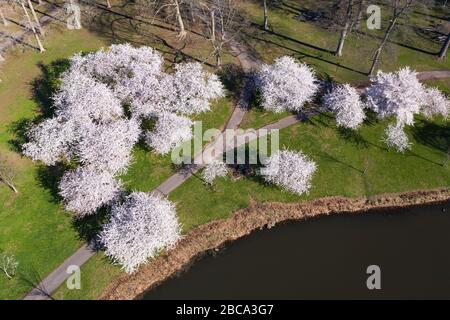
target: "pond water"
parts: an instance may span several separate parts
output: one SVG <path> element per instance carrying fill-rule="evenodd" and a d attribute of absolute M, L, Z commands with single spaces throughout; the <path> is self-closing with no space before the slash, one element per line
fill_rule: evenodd
<path fill-rule="evenodd" d="M 304 222 L 287 223 L 268 230 L 259 231 L 228 245 L 216 255 L 207 256 L 196 263 L 186 272 L 177 277 L 146 293 L 144 299 L 342 299 L 350 298 L 359 299 L 413 299 L 450 298 L 450 202 L 441 204 L 385 211 L 374 211 L 358 215 L 337 215 L 322 217 Z M 366 283 L 368 276 L 366 268 L 372 264 L 380 267 L 381 290 L 368 290 Z"/>

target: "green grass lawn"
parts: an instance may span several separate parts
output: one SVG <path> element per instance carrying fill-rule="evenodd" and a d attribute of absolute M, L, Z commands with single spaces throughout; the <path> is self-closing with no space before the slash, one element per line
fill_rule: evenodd
<path fill-rule="evenodd" d="M 70 214 L 62 210 L 57 193 L 57 182 L 63 172 L 57 167 L 47 167 L 34 163 L 20 155 L 19 150 L 22 140 L 21 133 L 28 122 L 34 120 L 41 111 L 40 107 L 48 108 L 49 95 L 55 84 L 51 83 L 59 66 L 63 69 L 67 58 L 79 51 L 92 51 L 108 45 L 111 39 L 85 30 L 77 31 L 62 31 L 57 28 L 47 33 L 45 44 L 46 52 L 41 54 L 28 50 L 22 52 L 18 49 L 11 51 L 6 57 L 6 61 L 1 71 L 0 96 L 0 156 L 11 164 L 16 176 L 15 183 L 20 193 L 16 195 L 3 184 L 0 185 L 0 250 L 14 255 L 20 264 L 18 275 L 10 281 L 0 276 L 0 299 L 19 298 L 76 250 L 86 238 L 90 237 L 104 217 L 88 219 L 80 223 L 73 223 Z M 150 191 L 174 172 L 169 156 L 158 156 L 141 147 L 134 149 L 134 162 L 127 174 L 123 177 L 126 187 L 130 190 Z M 232 112 L 232 99 L 228 97 L 214 103 L 211 112 L 203 113 L 194 119 L 203 121 L 203 129 L 220 128 Z M 89 264 L 100 263 L 94 259 Z M 167 59 L 167 66 L 172 62 Z M 148 45 L 154 45 L 149 40 Z"/>
<path fill-rule="evenodd" d="M 30 282 L 34 283 L 51 271 L 78 248 L 82 242 L 72 224 L 70 216 L 63 211 L 55 199 L 53 189 L 47 184 L 51 182 L 46 175 L 49 171 L 25 158 L 21 157 L 16 151 L 15 141 L 19 138 L 15 128 L 25 121 L 34 119 L 39 110 L 37 101 L 33 98 L 32 81 L 41 75 L 40 64 L 47 64 L 58 59 L 65 58 L 81 50 L 94 50 L 106 44 L 101 38 L 83 30 L 75 32 L 65 32 L 53 31 L 46 40 L 47 51 L 44 55 L 31 51 L 9 53 L 2 69 L 2 82 L 0 86 L 0 155 L 8 161 L 14 169 L 16 177 L 15 182 L 20 194 L 14 194 L 1 183 L 0 186 L 0 249 L 15 256 L 20 263 L 18 275 L 10 281 L 0 276 L 0 299 L 19 298 L 30 289 Z"/>
<path fill-rule="evenodd" d="M 373 195 L 385 193 L 450 186 L 450 170 L 448 164 L 443 166 L 447 158 L 446 152 L 449 147 L 449 122 L 441 119 L 431 122 L 417 117 L 415 128 L 409 128 L 408 134 L 413 144 L 412 150 L 403 154 L 387 149 L 381 140 L 388 121 L 379 122 L 375 120 L 365 123 L 358 133 L 352 134 L 336 128 L 334 119 L 328 115 L 317 115 L 309 121 L 300 123 L 280 131 L 281 147 L 302 151 L 313 159 L 318 164 L 318 169 L 313 178 L 310 194 L 299 196 L 281 190 L 275 186 L 266 184 L 257 176 L 234 178 L 219 178 L 213 187 L 205 186 L 199 177 L 192 177 L 170 194 L 169 199 L 176 203 L 177 211 L 184 233 L 199 225 L 218 219 L 228 218 L 235 210 L 247 207 L 251 199 L 258 202 L 271 201 L 292 202 L 336 195 L 352 197 Z M 69 290 L 63 285 L 54 297 L 68 299 L 95 299 L 99 286 L 106 286 L 105 276 L 111 280 L 117 275 L 117 269 L 105 260 L 98 261 L 99 257 L 82 267 L 82 274 L 90 281 L 94 281 L 96 285 L 90 283 L 80 290 Z M 89 270 L 100 272 L 98 277 Z"/>
<path fill-rule="evenodd" d="M 318 165 L 318 169 L 312 181 L 312 187 L 308 195 L 297 196 L 281 190 L 274 186 L 265 184 L 256 176 L 238 179 L 219 179 L 214 189 L 204 186 L 200 179 L 193 177 L 170 195 L 170 199 L 177 204 L 179 217 L 186 230 L 218 218 L 226 218 L 235 210 L 246 207 L 251 198 L 258 202 L 269 201 L 279 201 L 286 202 L 303 200 L 335 195 L 354 197 L 359 196 L 367 196 L 384 193 L 450 186 L 450 166 L 441 166 L 447 159 L 446 151 L 450 147 L 448 137 L 450 133 L 449 123 L 443 120 L 432 122 L 417 118 L 415 129 L 411 129 L 408 133 L 414 145 L 410 153 L 401 154 L 387 149 L 381 140 L 387 123 L 383 122 L 363 125 L 358 135 L 351 135 L 336 128 L 334 119 L 326 115 L 317 115 L 307 122 L 300 123 L 280 131 L 280 146 L 294 150 L 300 150 L 311 157 Z"/>
<path fill-rule="evenodd" d="M 364 20 L 361 24 L 360 33 L 351 33 L 346 40 L 342 57 L 336 57 L 333 53 L 338 43 L 340 31 L 335 28 L 328 28 L 317 22 L 305 22 L 298 19 L 302 9 L 314 12 L 330 6 L 330 2 L 325 0 L 309 0 L 301 1 L 287 0 L 269 10 L 270 29 L 274 32 L 267 32 L 255 27 L 251 31 L 244 34 L 245 39 L 262 61 L 272 63 L 274 59 L 283 55 L 289 55 L 312 66 L 318 76 L 323 79 L 330 79 L 337 82 L 357 83 L 367 80 L 367 74 L 371 64 L 371 58 L 383 35 L 390 16 L 388 8 L 382 6 L 382 30 L 367 30 Z M 417 71 L 440 70 L 450 70 L 450 57 L 441 61 L 436 59 L 435 53 L 439 52 L 442 43 L 424 35 L 417 30 L 424 30 L 446 22 L 436 17 L 445 16 L 439 9 L 426 11 L 422 7 L 410 14 L 408 20 L 402 19 L 391 36 L 391 41 L 384 50 L 379 68 L 385 71 L 396 71 L 399 67 L 408 65 Z M 243 127 L 258 127 L 280 119 L 279 115 L 265 112 L 257 108 L 253 108 L 247 114 L 244 120 Z M 248 18 L 256 25 L 262 25 L 263 18 L 262 1 L 245 1 L 240 5 Z"/>
<path fill-rule="evenodd" d="M 84 238 L 79 237 L 92 221 L 93 229 L 98 228 L 98 219 L 90 219 L 82 224 L 73 224 L 68 213 L 63 211 L 55 194 L 56 178 L 61 174 L 54 168 L 47 168 L 34 164 L 17 153 L 17 131 L 26 120 L 34 119 L 38 113 L 38 102 L 32 97 L 32 82 L 41 75 L 40 62 L 47 65 L 56 60 L 66 58 L 79 50 L 94 50 L 111 42 L 130 41 L 136 45 L 153 43 L 163 52 L 168 63 L 181 60 L 174 31 L 138 24 L 136 35 L 127 20 L 123 18 L 114 25 L 124 25 L 116 30 L 106 28 L 115 15 L 105 14 L 101 25 L 94 26 L 96 33 L 82 31 L 48 34 L 45 43 L 47 51 L 44 55 L 28 51 L 9 56 L 2 71 L 0 87 L 0 154 L 13 165 L 17 175 L 16 183 L 20 192 L 17 196 L 0 184 L 0 249 L 15 255 L 21 264 L 20 273 L 12 281 L 0 276 L 0 299 L 19 298 L 35 283 L 52 270 L 79 247 Z M 177 211 L 185 233 L 195 226 L 220 218 L 226 218 L 235 210 L 246 207 L 251 199 L 258 201 L 296 201 L 331 195 L 357 196 L 446 186 L 450 185 L 449 167 L 443 167 L 449 145 L 449 123 L 442 120 L 429 122 L 417 118 L 417 126 L 408 132 L 414 145 L 412 151 L 402 154 L 386 150 L 381 140 L 386 122 L 367 123 L 360 130 L 360 135 L 350 135 L 336 129 L 334 120 L 324 114 L 280 131 L 281 144 L 293 150 L 301 150 L 312 157 L 318 164 L 318 170 L 313 179 L 313 187 L 308 195 L 296 196 L 264 183 L 257 177 L 219 179 L 213 188 L 205 186 L 199 178 L 192 177 L 169 196 L 177 205 Z M 334 50 L 338 35 L 312 23 L 301 22 L 293 19 L 296 13 L 282 8 L 271 10 L 271 24 L 277 35 L 255 30 L 247 39 L 264 61 L 270 62 L 277 56 L 289 54 L 312 65 L 319 75 L 343 82 L 357 82 L 367 79 L 362 73 L 368 70 L 368 61 L 360 58 L 371 53 L 378 40 L 361 35 L 351 35 L 346 44 L 343 57 L 339 60 L 326 50 Z M 134 162 L 123 179 L 128 190 L 150 191 L 175 171 L 168 156 L 156 156 L 141 146 L 134 150 Z M 81 267 L 82 290 L 69 290 L 63 285 L 53 296 L 58 299 L 95 299 L 112 279 L 122 272 L 100 253 Z M 393 70 L 408 63 L 418 70 L 447 69 L 450 60 L 437 61 L 428 54 L 391 43 L 382 60 L 382 69 Z M 197 120 L 204 120 L 204 128 L 221 128 L 231 111 L 231 96 L 216 103 L 212 112 L 201 114 Z M 243 127 L 259 127 L 288 115 L 268 113 L 254 107 L 244 119 Z M 198 59 L 207 57 L 210 49 L 200 37 L 191 36 L 190 43 L 184 50 L 186 55 Z M 437 43 L 425 43 L 405 29 L 395 37 L 406 41 L 407 45 L 438 51 Z M 243 6 L 253 22 L 260 23 L 262 19 L 261 6 L 247 1 Z M 449 80 L 429 81 L 449 93 L 450 84 Z M 235 64 L 236 58 L 227 53 L 223 61 Z M 414 23 L 425 23 L 422 16 L 418 15 L 414 17 Z M 314 2 L 309 0 L 295 6 L 313 6 Z M 160 38 L 168 39 L 168 46 L 160 42 Z M 295 1 L 284 1 L 291 4 Z"/>

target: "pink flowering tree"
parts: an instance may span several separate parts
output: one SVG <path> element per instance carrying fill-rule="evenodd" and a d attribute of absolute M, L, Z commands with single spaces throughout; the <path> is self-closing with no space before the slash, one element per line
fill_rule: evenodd
<path fill-rule="evenodd" d="M 274 64 L 270 65 L 264 64 L 257 74 L 256 83 L 262 95 L 262 105 L 264 109 L 278 113 L 288 110 L 297 112 L 303 109 L 304 104 L 312 100 L 318 88 L 317 80 L 312 69 L 305 64 L 296 62 L 293 58 L 285 56 L 275 60 Z"/>
<path fill-rule="evenodd" d="M 163 249 L 173 247 L 180 238 L 180 234 L 181 228 L 176 216 L 175 207 L 171 202 L 159 196 L 140 192 L 135 192 L 128 196 L 124 203 L 113 205 L 110 220 L 104 227 L 100 235 L 100 240 L 105 248 L 106 255 L 121 265 L 126 272 L 131 273 L 135 271 L 137 267 L 156 255 Z"/>

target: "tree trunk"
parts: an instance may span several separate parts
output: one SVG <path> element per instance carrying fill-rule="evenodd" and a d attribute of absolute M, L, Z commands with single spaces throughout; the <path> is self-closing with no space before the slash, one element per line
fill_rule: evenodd
<path fill-rule="evenodd" d="M 397 16 L 392 19 L 388 28 L 379 47 L 378 48 L 375 52 L 374 58 L 373 61 L 371 68 L 369 72 L 369 75 L 373 75 L 373 73 L 379 62 L 379 59 L 382 51 L 389 38 L 390 35 L 396 24 L 398 17 L 399 16 Z"/>
<path fill-rule="evenodd" d="M 358 31 L 360 27 L 361 19 L 362 21 L 363 12 L 365 1 L 366 0 L 361 0 L 359 5 L 357 15 L 353 25 L 351 29 L 353 31 Z"/>
<path fill-rule="evenodd" d="M 31 19 L 29 15 L 23 2 L 21 2 L 21 6 L 27 19 L 31 29 L 34 35 L 38 45 L 40 52 L 44 52 L 45 50 L 40 40 L 39 35 L 38 35 Z"/>
<path fill-rule="evenodd" d="M 18 193 L 18 191 L 12 182 L 5 179 L 2 179 L 0 176 L 0 182 L 1 182 L 5 183 L 8 187 L 16 193 Z"/>
<path fill-rule="evenodd" d="M 28 0 L 28 5 L 35 21 L 37 26 L 38 26 L 39 32 L 42 35 L 44 35 L 43 30 L 41 26 L 40 22 L 37 16 L 32 3 L 31 0 Z"/>
<path fill-rule="evenodd" d="M 0 9 L 0 17 L 2 20 L 3 25 L 6 26 L 8 25 L 8 23 L 3 13 L 3 11 L 1 7 Z"/>
<path fill-rule="evenodd" d="M 109 0 L 106 0 L 107 4 L 107 8 L 111 8 L 111 5 Z"/>
<path fill-rule="evenodd" d="M 335 54 L 339 57 L 342 56 L 342 52 L 344 44 L 350 25 L 352 18 L 352 16 L 353 0 L 349 0 L 348 3 L 345 25 L 341 32 L 341 34 L 338 46 Z"/>
<path fill-rule="evenodd" d="M 221 51 L 220 49 L 216 51 L 216 66 L 217 68 L 221 68 Z"/>
<path fill-rule="evenodd" d="M 441 49 L 439 53 L 439 59 L 442 59 L 446 56 L 446 52 L 450 44 L 450 33 L 449 33 L 444 44 Z"/>
<path fill-rule="evenodd" d="M 186 34 L 184 23 L 181 15 L 180 8 L 178 0 L 173 0 L 175 6 L 177 19 L 179 24 L 180 31 L 178 36 L 180 39 L 184 39 L 185 38 L 187 33 Z"/>
<path fill-rule="evenodd" d="M 190 11 L 192 23 L 195 24 L 196 22 L 195 14 L 194 10 L 194 6 L 192 1 L 189 2 L 190 7 Z"/>
<path fill-rule="evenodd" d="M 216 38 L 216 30 L 215 32 L 216 25 L 215 16 L 215 12 L 213 9 L 211 12 L 211 41 L 215 42 Z"/>
<path fill-rule="evenodd" d="M 264 8 L 264 26 L 263 24 L 264 30 L 268 30 L 269 29 L 268 24 L 268 11 L 267 0 L 263 0 Z"/>

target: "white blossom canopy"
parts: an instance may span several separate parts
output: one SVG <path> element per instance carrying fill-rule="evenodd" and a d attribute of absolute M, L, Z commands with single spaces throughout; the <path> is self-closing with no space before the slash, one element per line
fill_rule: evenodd
<path fill-rule="evenodd" d="M 277 185 L 289 191 L 299 195 L 305 193 L 310 189 L 312 176 L 317 167 L 315 163 L 306 156 L 300 152 L 296 152 L 287 150 L 280 150 L 269 158 L 265 167 L 261 168 L 261 174 L 266 181 Z"/>
<path fill-rule="evenodd" d="M 336 120 L 338 126 L 353 129 L 357 129 L 365 119 L 364 106 L 356 89 L 348 84 L 344 84 L 335 86 L 332 91 L 324 96 L 324 105 L 335 114 Z"/>
<path fill-rule="evenodd" d="M 64 205 L 66 210 L 74 212 L 76 218 L 82 218 L 88 215 L 95 213 L 97 209 L 105 205 L 109 205 L 113 201 L 121 194 L 121 183 L 110 174 L 96 170 L 90 167 L 80 167 L 74 170 L 70 170 L 66 172 L 61 180 L 59 187 L 59 193 L 64 199 Z"/>
<path fill-rule="evenodd" d="M 181 145 L 185 141 L 191 140 L 193 136 L 192 129 L 193 122 L 188 118 L 171 113 L 166 112 L 159 115 L 154 130 L 146 134 L 145 139 L 147 144 L 158 154 L 166 154 L 171 150 Z"/>
<path fill-rule="evenodd" d="M 61 117 L 53 117 L 45 120 L 28 131 L 27 136 L 30 141 L 22 146 L 23 154 L 35 161 L 41 161 L 48 165 L 54 165 L 63 157 L 70 158 L 70 145 L 77 137 L 75 128 L 76 124 L 72 121 L 65 120 Z"/>
<path fill-rule="evenodd" d="M 165 248 L 174 246 L 180 238 L 180 234 L 181 228 L 176 216 L 175 207 L 171 202 L 157 195 L 140 192 L 136 192 L 130 195 L 123 204 L 117 204 L 112 207 L 111 219 L 104 227 L 100 235 L 100 240 L 106 249 L 106 255 L 122 265 L 123 269 L 129 273 L 134 272 L 139 265 L 145 263 L 148 258 L 152 258 L 161 250 Z"/>
<path fill-rule="evenodd" d="M 425 91 L 424 87 L 417 78 L 417 73 L 409 69 L 409 67 L 405 67 L 394 73 L 386 73 L 379 71 L 377 75 L 371 79 L 372 84 L 366 89 L 365 94 L 367 98 L 367 105 L 378 114 L 380 118 L 395 116 L 398 122 L 403 124 L 412 125 L 414 121 L 414 114 L 419 113 L 425 101 L 424 97 Z"/>
<path fill-rule="evenodd" d="M 166 74 L 162 68 L 164 60 L 161 54 L 149 47 L 134 48 L 128 44 L 120 44 L 85 55 L 77 54 L 71 58 L 69 69 L 63 73 L 59 90 L 53 97 L 55 117 L 43 121 L 28 132 L 29 142 L 23 145 L 23 154 L 34 160 L 40 160 L 49 165 L 53 165 L 60 161 L 70 161 L 72 165 L 78 165 L 89 169 L 89 174 L 84 170 L 67 173 L 60 187 L 68 210 L 74 211 L 77 216 L 84 216 L 91 213 L 106 203 L 108 198 L 120 183 L 111 181 L 113 177 L 126 171 L 132 160 L 132 151 L 140 136 L 142 119 L 158 117 L 154 131 L 146 134 L 146 140 L 158 153 L 165 154 L 192 137 L 191 120 L 176 113 L 192 114 L 209 110 L 211 101 L 224 95 L 223 87 L 217 76 L 204 71 L 199 63 L 188 63 L 177 66 L 174 74 Z M 83 183 L 86 189 L 91 182 L 90 192 L 97 192 L 82 207 L 82 198 L 87 196 L 81 188 L 75 188 L 75 183 Z M 109 190 L 105 190 L 95 184 L 91 177 L 104 174 L 103 181 L 108 181 Z M 69 192 L 66 186 L 73 186 L 73 191 L 79 194 Z"/>
<path fill-rule="evenodd" d="M 218 177 L 224 177 L 226 176 L 228 172 L 226 164 L 222 161 L 218 160 L 214 160 L 207 164 L 202 173 L 203 178 L 206 183 L 211 184 L 212 184 L 214 180 Z"/>
<path fill-rule="evenodd" d="M 209 100 L 217 99 L 224 96 L 224 89 L 217 75 L 208 73 L 204 71 L 200 63 L 184 63 L 176 66 L 176 71 L 173 77 L 174 88 L 176 96 L 173 111 L 189 115 L 199 113 L 210 110 Z"/>
<path fill-rule="evenodd" d="M 99 171 L 104 171 L 112 174 L 123 173 L 129 165 L 132 157 L 131 153 L 134 146 L 138 140 L 141 132 L 138 121 L 132 120 L 122 119 L 117 121 L 106 124 L 98 125 L 93 125 L 84 131 L 84 136 L 78 143 L 76 149 L 79 162 L 84 165 L 88 165 Z"/>
<path fill-rule="evenodd" d="M 449 100 L 445 97 L 443 93 L 436 88 L 428 88 L 425 92 L 425 104 L 422 108 L 422 113 L 425 117 L 430 118 L 436 115 L 441 115 L 445 118 L 448 118 L 450 111 L 450 104 Z"/>
<path fill-rule="evenodd" d="M 291 57 L 284 56 L 275 60 L 274 64 L 270 65 L 264 64 L 258 73 L 256 79 L 256 83 L 261 92 L 262 98 L 262 104 L 264 109 L 278 113 L 288 110 L 298 112 L 303 108 L 304 104 L 311 101 L 318 88 L 317 80 L 312 69 L 303 63 L 298 63 Z"/>
<path fill-rule="evenodd" d="M 385 136 L 384 140 L 388 147 L 394 148 L 399 152 L 403 152 L 411 148 L 411 144 L 404 130 L 404 125 L 400 123 L 396 124 L 390 124 L 385 131 Z"/>

